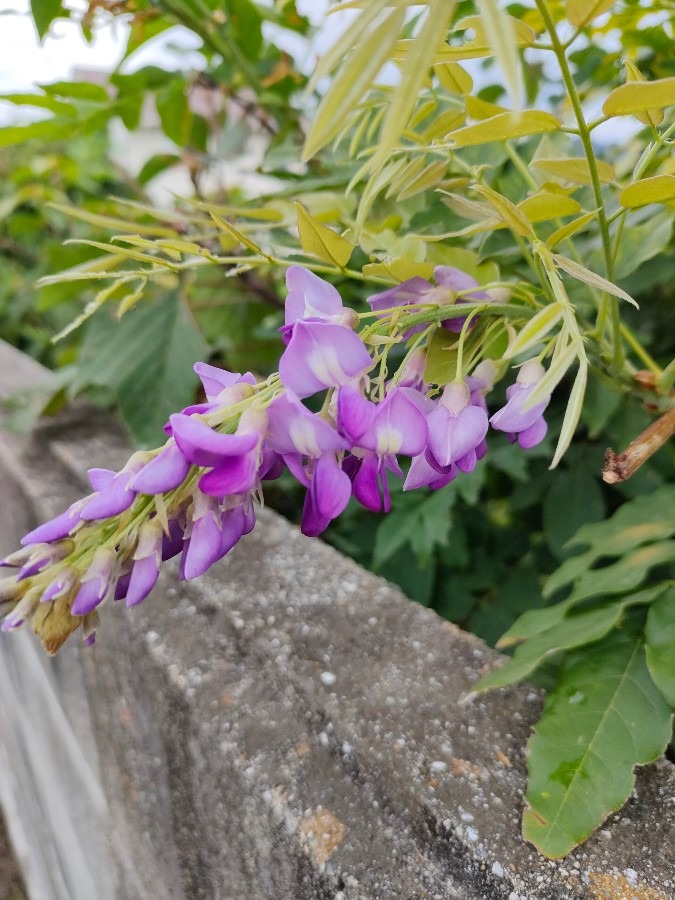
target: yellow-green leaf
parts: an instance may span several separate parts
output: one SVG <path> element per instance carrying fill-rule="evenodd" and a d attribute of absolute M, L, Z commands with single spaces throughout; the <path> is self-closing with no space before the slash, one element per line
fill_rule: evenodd
<path fill-rule="evenodd" d="M 580 264 L 563 256 L 556 254 L 552 254 L 553 258 L 556 264 L 574 278 L 627 301 L 639 309 L 637 302 L 627 293 L 611 282 L 604 278 L 589 270 Z"/>
<path fill-rule="evenodd" d="M 520 202 L 517 207 L 523 214 L 529 222 L 533 223 L 574 215 L 581 210 L 580 204 L 572 198 L 555 193 L 542 191 Z"/>
<path fill-rule="evenodd" d="M 663 123 L 664 118 L 663 109 L 656 108 L 643 112 L 635 113 L 635 117 L 644 125 L 655 127 Z M 632 61 L 628 60 L 624 60 L 624 64 L 626 69 L 626 83 L 644 83 L 646 78 Z"/>
<path fill-rule="evenodd" d="M 434 71 L 441 85 L 448 91 L 453 94 L 461 95 L 470 94 L 473 88 L 473 80 L 471 76 L 459 63 L 451 61 L 434 66 Z"/>
<path fill-rule="evenodd" d="M 434 118 L 422 136 L 425 142 L 430 142 L 441 136 L 445 137 L 450 132 L 456 129 L 463 124 L 465 117 L 463 110 L 447 110 Z"/>
<path fill-rule="evenodd" d="M 523 23 L 507 14 L 498 0 L 476 0 L 476 5 L 481 14 L 482 24 L 487 41 L 502 71 L 502 75 L 513 105 L 515 112 L 520 113 L 523 107 L 524 96 L 520 61 L 516 36 L 515 22 L 521 27 Z M 530 39 L 534 39 L 533 32 Z"/>
<path fill-rule="evenodd" d="M 388 155 L 406 126 L 416 102 L 421 87 L 430 69 L 434 63 L 436 51 L 445 41 L 455 5 L 454 0 L 427 0 L 427 10 L 426 17 L 415 39 L 405 62 L 401 80 L 394 90 L 382 126 L 376 152 L 372 160 L 373 167 L 377 168 Z"/>
<path fill-rule="evenodd" d="M 157 224 L 140 223 L 133 221 L 91 212 L 85 209 L 56 203 L 49 203 L 48 206 L 71 217 L 88 223 L 97 227 L 107 228 L 117 231 L 122 230 L 140 235 L 153 235 L 171 237 L 178 237 L 176 229 Z"/>
<path fill-rule="evenodd" d="M 411 180 L 407 184 L 398 194 L 398 200 L 404 200 L 413 196 L 439 184 L 447 170 L 448 161 L 442 160 L 437 160 L 429 165 L 421 172 Z"/>
<path fill-rule="evenodd" d="M 561 241 L 573 235 L 594 219 L 596 212 L 595 210 L 583 215 L 558 229 L 549 236 L 546 242 L 549 247 L 552 248 Z"/>
<path fill-rule="evenodd" d="M 357 33 L 352 25 L 347 32 L 353 49 L 345 61 L 319 105 L 306 140 L 303 156 L 304 161 L 309 159 L 336 136 L 343 126 L 345 112 L 355 109 L 363 94 L 370 88 L 379 72 L 389 58 L 391 50 L 402 28 L 405 17 L 405 9 L 393 9 L 385 17 L 377 16 L 368 21 L 365 28 Z M 359 18 L 359 22 L 368 15 L 367 9 Z M 410 101 L 414 104 L 417 97 L 417 91 Z"/>
<path fill-rule="evenodd" d="M 572 439 L 581 415 L 587 382 L 588 366 L 585 356 L 579 358 L 579 367 L 568 402 L 559 438 L 550 469 L 555 468 L 568 448 Z"/>
<path fill-rule="evenodd" d="M 449 134 L 447 139 L 453 147 L 460 147 L 476 145 L 558 130 L 562 124 L 559 119 L 547 112 L 536 110 L 527 110 L 518 115 L 508 112 L 497 115 L 476 124 L 459 129 Z"/>
<path fill-rule="evenodd" d="M 467 117 L 478 120 L 484 120 L 504 113 L 508 113 L 507 109 L 498 105 L 488 102 L 474 96 L 467 96 L 465 99 L 465 106 Z"/>
<path fill-rule="evenodd" d="M 497 213 L 500 219 L 515 233 L 524 237 L 528 237 L 532 235 L 532 228 L 530 223 L 520 209 L 507 198 L 488 187 L 481 185 L 476 185 L 473 190 L 486 199 Z"/>
<path fill-rule="evenodd" d="M 251 251 L 253 253 L 269 259 L 269 255 L 265 254 L 261 247 L 241 231 L 225 219 L 212 212 L 210 212 L 211 217 L 215 223 L 221 230 Z"/>
<path fill-rule="evenodd" d="M 566 15 L 571 24 L 577 27 L 583 27 L 594 18 L 600 15 L 610 9 L 615 4 L 616 0 L 567 0 L 565 9 Z"/>
<path fill-rule="evenodd" d="M 675 77 L 671 77 L 652 81 L 627 83 L 611 91 L 604 103 L 602 109 L 606 116 L 628 115 L 660 108 L 675 104 Z"/>
<path fill-rule="evenodd" d="M 316 220 L 311 215 L 301 204 L 296 202 L 297 221 L 301 246 L 306 253 L 338 266 L 343 269 L 349 260 L 354 249 L 355 245 Z"/>
<path fill-rule="evenodd" d="M 570 158 L 550 159 L 544 158 L 531 160 L 530 165 L 546 173 L 570 182 L 587 185 L 592 183 L 589 167 L 585 157 L 568 157 Z M 608 163 L 603 160 L 595 160 L 600 183 L 612 183 L 616 177 L 615 169 Z"/>
<path fill-rule="evenodd" d="M 381 277 L 391 281 L 400 283 L 416 276 L 422 277 L 428 280 L 433 277 L 434 263 L 418 262 L 404 258 L 395 258 L 393 259 L 385 259 L 380 262 L 365 264 L 362 269 L 363 275 L 369 278 Z"/>
<path fill-rule="evenodd" d="M 666 175 L 658 175 L 635 182 L 624 189 L 619 196 L 619 203 L 626 208 L 635 208 L 654 203 L 664 203 L 675 199 L 675 175 L 664 174 Z"/>
<path fill-rule="evenodd" d="M 530 349 L 542 341 L 562 318 L 563 310 L 560 304 L 553 303 L 538 312 L 521 330 L 508 347 L 504 354 L 504 359 L 510 359 Z"/>

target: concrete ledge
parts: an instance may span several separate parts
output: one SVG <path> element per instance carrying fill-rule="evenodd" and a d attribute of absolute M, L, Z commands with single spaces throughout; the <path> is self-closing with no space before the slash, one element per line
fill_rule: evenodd
<path fill-rule="evenodd" d="M 255 530 L 212 572 L 193 583 L 179 583 L 170 566 L 151 597 L 134 610 L 104 607 L 99 642 L 89 651 L 74 639 L 51 661 L 28 633 L 1 637 L 0 674 L 4 688 L 0 716 L 0 795 L 31 900 L 212 900 L 473 898 L 477 900 L 541 898 L 671 898 L 675 896 L 674 807 L 675 768 L 665 761 L 641 771 L 633 798 L 582 848 L 558 864 L 541 859 L 519 836 L 525 773 L 523 750 L 542 698 L 527 685 L 464 703 L 460 699 L 499 656 L 319 541 L 306 539 L 273 512 L 264 511 Z M 37 519 L 57 513 L 84 491 L 83 474 L 89 465 L 118 466 L 128 454 L 123 433 L 103 417 L 92 415 L 39 429 L 23 448 L 14 437 L 0 437 L 3 501 L 0 551 L 10 549 Z M 0 372 L 6 372 L 5 351 L 0 347 Z"/>

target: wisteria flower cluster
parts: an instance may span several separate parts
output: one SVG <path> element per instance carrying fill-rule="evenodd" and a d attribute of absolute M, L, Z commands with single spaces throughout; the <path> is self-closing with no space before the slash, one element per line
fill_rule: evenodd
<path fill-rule="evenodd" d="M 145 600 L 157 581 L 162 561 L 179 555 L 179 578 L 195 579 L 230 551 L 255 526 L 255 508 L 262 498 L 261 484 L 287 470 L 306 488 L 301 527 L 306 535 L 317 536 L 343 512 L 351 497 L 374 513 L 390 511 L 389 478 L 404 478 L 404 489 L 441 488 L 473 468 L 487 450 L 486 438 L 490 424 L 527 449 L 542 441 L 547 429 L 543 414 L 549 399 L 531 405 L 526 401 L 545 372 L 539 361 L 530 360 L 520 368 L 517 380 L 507 391 L 507 404 L 490 418 L 486 401 L 500 367 L 487 358 L 443 386 L 424 383 L 426 340 L 437 325 L 458 333 L 460 342 L 475 324 L 466 317 L 438 318 L 437 309 L 464 301 L 490 303 L 492 299 L 469 275 L 449 267 L 437 267 L 434 285 L 418 276 L 368 299 L 375 324 L 357 333 L 362 317 L 344 305 L 336 288 L 301 266 L 292 266 L 287 273 L 288 295 L 282 337 L 285 344 L 278 373 L 259 383 L 251 373 L 235 374 L 201 362 L 195 365 L 207 399 L 171 416 L 165 428 L 169 438 L 160 449 L 136 452 L 119 472 L 96 468 L 89 471 L 92 493 L 22 538 L 22 548 L 2 561 L 2 566 L 18 568 L 17 573 L 0 581 L 0 609 L 6 614 L 1 629 L 8 632 L 30 623 L 49 652 L 55 652 L 72 632 L 82 626 L 86 643 L 94 643 L 100 607 L 107 599 L 124 600 L 128 608 Z M 404 329 L 399 316 L 424 308 L 436 311 L 429 322 Z M 398 342 L 409 350 L 390 377 L 385 349 Z"/>

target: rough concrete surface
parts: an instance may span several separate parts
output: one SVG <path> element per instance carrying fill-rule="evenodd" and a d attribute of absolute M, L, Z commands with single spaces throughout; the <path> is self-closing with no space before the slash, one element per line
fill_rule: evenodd
<path fill-rule="evenodd" d="M 525 776 L 524 747 L 542 698 L 527 685 L 467 700 L 472 685 L 500 656 L 317 540 L 307 539 L 277 515 L 263 510 L 256 528 L 211 573 L 192 583 L 180 583 L 170 565 L 149 599 L 131 611 L 108 604 L 96 647 L 86 651 L 76 636 L 53 661 L 45 657 L 30 634 L 5 635 L 0 642 L 0 677 L 5 688 L 0 713 L 0 797 L 31 900 L 311 900 L 391 900 L 419 898 L 482 900 L 571 900 L 575 898 L 665 900 L 675 897 L 675 767 L 664 761 L 641 770 L 631 801 L 581 848 L 559 863 L 542 859 L 519 835 Z M 90 415 L 37 430 L 27 447 L 9 435 L 0 439 L 4 508 L 0 524 L 0 551 L 11 548 L 33 520 L 57 513 L 85 490 L 82 476 L 88 466 L 118 466 L 126 458 L 125 436 L 104 417 Z"/>

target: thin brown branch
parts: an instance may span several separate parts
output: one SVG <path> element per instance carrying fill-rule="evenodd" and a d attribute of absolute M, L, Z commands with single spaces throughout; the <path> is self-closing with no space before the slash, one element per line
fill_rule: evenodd
<path fill-rule="evenodd" d="M 644 430 L 628 447 L 623 453 L 617 455 L 611 448 L 606 451 L 602 477 L 606 483 L 613 484 L 625 481 L 630 477 L 658 450 L 675 434 L 675 408 L 674 406 Z"/>

